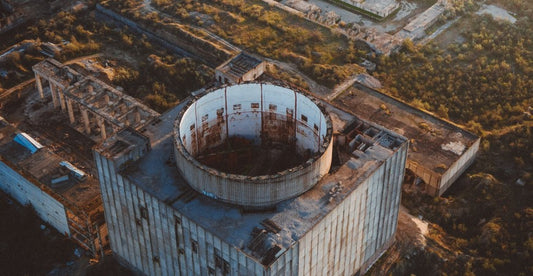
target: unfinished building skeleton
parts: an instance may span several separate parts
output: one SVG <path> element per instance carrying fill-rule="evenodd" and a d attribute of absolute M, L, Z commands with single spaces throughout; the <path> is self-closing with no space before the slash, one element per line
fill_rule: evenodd
<path fill-rule="evenodd" d="M 59 156 L 27 134 L 20 131 L 2 118 L 0 122 L 0 188 L 21 203 L 32 205 L 40 217 L 60 232 L 75 240 L 95 257 L 101 255 L 107 233 L 104 221 L 98 181 Z M 159 115 L 155 112 L 114 88 L 91 76 L 87 76 L 52 59 L 47 59 L 34 66 L 36 88 L 40 98 L 52 97 L 53 108 L 61 108 L 62 112 L 67 112 L 71 125 L 97 142 L 101 141 L 116 132 L 128 127 L 141 128 Z M 49 85 L 49 89 L 43 89 L 45 80 Z"/>
<path fill-rule="evenodd" d="M 136 129 L 140 128 L 159 115 L 157 113 L 131 97 L 119 91 L 115 88 L 93 77 L 81 74 L 68 66 L 64 65 L 53 59 L 47 59 L 33 66 L 33 70 L 35 74 L 36 85 L 42 99 L 45 97 L 43 86 L 43 80 L 46 80 L 49 84 L 54 107 L 61 107 L 61 111 L 68 112 L 69 119 L 71 124 L 75 124 L 81 120 L 83 132 L 89 135 L 92 133 L 93 126 L 96 125 L 101 137 L 95 137 L 96 141 L 104 140 L 109 136 L 121 129 L 128 126 Z"/>

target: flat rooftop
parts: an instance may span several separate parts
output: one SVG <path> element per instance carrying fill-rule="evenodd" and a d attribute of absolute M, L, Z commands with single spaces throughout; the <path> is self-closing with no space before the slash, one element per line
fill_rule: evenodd
<path fill-rule="evenodd" d="M 162 114 L 158 123 L 148 125 L 142 134 L 150 138 L 151 144 L 151 151 L 127 168 L 127 172 L 122 172 L 123 176 L 146 192 L 169 205 L 227 243 L 241 250 L 261 263 L 269 265 L 273 259 L 266 260 L 268 248 L 255 248 L 250 245 L 251 240 L 258 237 L 258 229 L 265 225 L 276 230 L 277 234 L 269 233 L 261 237 L 272 241 L 282 247 L 281 252 L 283 252 L 298 240 L 342 201 L 348 195 L 354 190 L 382 165 L 383 161 L 392 155 L 407 139 L 370 122 L 363 122 L 383 137 L 387 137 L 400 142 L 392 146 L 380 138 L 363 151 L 357 149 L 347 155 L 346 161 L 333 173 L 326 176 L 310 190 L 298 197 L 281 202 L 272 211 L 246 212 L 239 207 L 225 204 L 202 195 L 191 189 L 181 177 L 173 161 L 173 131 L 175 119 L 180 111 L 191 100 L 188 99 L 166 113 Z M 331 114 L 334 131 L 339 133 L 347 126 L 360 121 L 357 117 L 323 102 L 326 109 Z"/>
<path fill-rule="evenodd" d="M 335 99 L 334 103 L 352 111 L 363 119 L 377 123 L 410 139 L 410 148 L 408 152 L 408 158 L 427 168 L 439 173 L 443 173 L 442 164 L 448 168 L 461 157 L 463 153 L 479 139 L 477 136 L 447 121 L 438 118 L 432 115 L 372 89 L 356 84 Z"/>
<path fill-rule="evenodd" d="M 228 75 L 232 76 L 236 79 L 238 79 L 251 70 L 258 66 L 262 61 L 244 52 L 242 52 L 237 55 L 231 59 L 221 65 L 216 69 Z"/>
<path fill-rule="evenodd" d="M 75 212 L 79 210 L 89 212 L 100 204 L 100 193 L 99 184 L 97 180 L 89 175 L 85 181 L 80 182 L 69 176 L 68 180 L 53 184 L 51 180 L 69 174 L 67 170 L 58 163 L 66 160 L 55 154 L 45 147 L 32 154 L 29 149 L 12 140 L 20 131 L 4 120 L 0 120 L 0 159 L 9 166 L 27 179 L 35 185 L 39 187 L 70 209 Z M 33 138 L 38 140 L 38 137 L 33 136 Z M 53 192 L 51 195 L 49 191 Z"/>

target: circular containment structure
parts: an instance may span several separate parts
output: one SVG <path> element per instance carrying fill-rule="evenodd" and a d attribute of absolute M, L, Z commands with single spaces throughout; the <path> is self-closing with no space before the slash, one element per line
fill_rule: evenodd
<path fill-rule="evenodd" d="M 174 133 L 175 155 L 177 168 L 183 177 L 193 189 L 209 197 L 228 203 L 255 209 L 269 208 L 281 201 L 300 195 L 314 186 L 330 169 L 332 158 L 332 126 L 330 117 L 316 100 L 291 89 L 271 84 L 249 83 L 215 89 L 192 101 L 181 111 L 175 123 Z"/>

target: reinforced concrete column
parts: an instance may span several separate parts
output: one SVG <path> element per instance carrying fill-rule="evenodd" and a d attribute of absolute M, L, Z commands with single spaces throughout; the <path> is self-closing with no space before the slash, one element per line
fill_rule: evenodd
<path fill-rule="evenodd" d="M 105 140 L 107 136 L 106 134 L 106 130 L 105 121 L 103 118 L 97 118 L 98 126 L 99 124 L 102 139 Z"/>
<path fill-rule="evenodd" d="M 61 106 L 61 110 L 64 111 L 66 110 L 65 98 L 64 96 L 63 89 L 62 89 L 59 87 L 57 87 L 57 91 L 59 96 L 59 101 Z"/>
<path fill-rule="evenodd" d="M 139 123 L 141 120 L 141 116 L 140 112 L 138 108 L 136 108 L 135 113 L 135 123 Z"/>
<path fill-rule="evenodd" d="M 90 124 L 88 112 L 85 108 L 80 106 L 80 108 L 82 115 L 85 128 L 85 132 L 88 134 L 90 134 Z"/>
<path fill-rule="evenodd" d="M 39 75 L 35 72 L 35 76 L 36 84 L 39 94 L 42 100 L 43 98 L 44 100 L 44 95 L 42 85 L 42 83 Z"/>
<path fill-rule="evenodd" d="M 50 81 L 49 80 L 50 92 L 52 96 L 53 104 L 54 108 L 57 108 L 58 106 L 58 101 L 57 96 L 55 92 L 55 85 Z"/>
<path fill-rule="evenodd" d="M 72 100 L 67 98 L 66 101 L 68 114 L 69 116 L 70 123 L 73 124 L 75 123 L 74 111 L 73 110 L 72 104 Z"/>

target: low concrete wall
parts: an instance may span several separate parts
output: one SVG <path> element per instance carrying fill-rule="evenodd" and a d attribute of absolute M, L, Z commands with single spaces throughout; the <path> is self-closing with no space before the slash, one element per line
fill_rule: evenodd
<path fill-rule="evenodd" d="M 60 232 L 70 237 L 70 232 L 67 220 L 65 208 L 62 204 L 22 176 L 5 163 L 0 161 L 0 188 L 19 202 L 24 205 L 30 204 L 35 210 L 38 216 Z"/>

